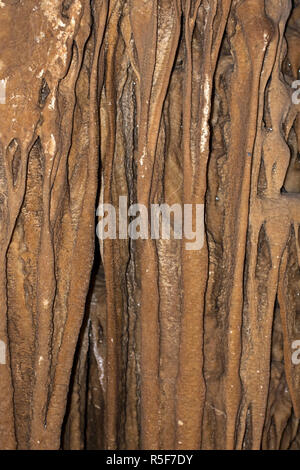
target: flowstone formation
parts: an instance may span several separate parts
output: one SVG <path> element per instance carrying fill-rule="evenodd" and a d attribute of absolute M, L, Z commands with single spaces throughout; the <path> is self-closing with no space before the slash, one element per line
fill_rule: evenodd
<path fill-rule="evenodd" d="M 300 1 L 282 0 L 1 0 L 0 9 L 0 449 L 300 449 L 300 107 Z M 100 202 L 119 208 L 119 196 L 126 196 L 129 204 L 141 203 L 150 211 L 151 204 L 203 204 L 205 220 L 203 248 L 192 251 L 186 249 L 187 238 L 153 239 L 107 238 L 100 243 L 96 236 L 96 210 Z"/>

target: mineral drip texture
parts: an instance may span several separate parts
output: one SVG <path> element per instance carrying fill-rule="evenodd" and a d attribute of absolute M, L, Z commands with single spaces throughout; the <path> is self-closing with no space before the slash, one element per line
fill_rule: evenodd
<path fill-rule="evenodd" d="M 300 449 L 300 0 L 280 0 L 0 0 L 0 449 L 131 449 L 215 449 Z M 172 222 L 170 238 L 105 237 L 100 242 L 95 232 L 100 216 L 95 214 L 100 202 L 119 208 L 120 196 L 126 196 L 128 205 L 143 204 L 148 210 L 154 204 L 201 205 L 204 209 L 203 247 L 195 250 L 186 249 L 187 237 L 175 237 Z"/>

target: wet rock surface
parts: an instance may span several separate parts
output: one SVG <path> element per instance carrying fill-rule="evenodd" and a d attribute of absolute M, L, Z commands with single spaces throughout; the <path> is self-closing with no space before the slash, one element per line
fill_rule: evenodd
<path fill-rule="evenodd" d="M 300 338 L 300 162 L 299 72 L 300 64 L 300 2 L 285 0 L 18 0 L 1 0 L 0 5 L 0 337 L 0 449 L 300 449 L 300 378 L 297 349 Z M 205 204 L 205 235 L 202 250 L 186 251 L 186 239 L 105 239 L 100 247 L 96 235 L 96 208 L 101 201 L 119 207 L 119 196 L 127 196 L 129 204 Z"/>

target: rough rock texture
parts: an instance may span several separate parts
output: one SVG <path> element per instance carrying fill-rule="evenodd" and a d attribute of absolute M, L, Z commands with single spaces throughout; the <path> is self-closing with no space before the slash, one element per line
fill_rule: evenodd
<path fill-rule="evenodd" d="M 1 0 L 0 5 L 0 283 L 0 339 L 6 350 L 5 364 L 0 364 L 0 449 L 15 449 L 279 449 L 300 449 L 300 366 L 292 363 L 293 343 L 300 340 L 300 108 L 292 100 L 292 83 L 300 77 L 300 1 L 281 0 Z M 99 201 L 119 206 L 119 196 L 128 196 L 129 203 L 205 204 L 205 242 L 201 251 L 186 251 L 186 240 L 104 240 L 100 251 L 95 235 L 95 210 Z"/>

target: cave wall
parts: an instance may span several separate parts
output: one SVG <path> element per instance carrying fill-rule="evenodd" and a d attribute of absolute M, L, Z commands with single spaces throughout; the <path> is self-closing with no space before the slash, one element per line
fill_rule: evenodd
<path fill-rule="evenodd" d="M 295 103 L 293 83 L 299 78 L 300 2 L 284 0 L 4 0 L 0 2 L 0 174 L 1 268 L 0 339 L 6 350 L 4 363 L 0 365 L 0 449 L 299 449 L 300 367 L 292 361 L 294 342 L 300 340 L 300 239 L 299 104 Z M 120 196 L 128 196 L 128 204 L 205 204 L 205 233 L 203 249 L 194 251 L 185 250 L 187 239 L 105 239 L 100 247 L 96 235 L 96 208 L 101 201 L 118 207 Z"/>

